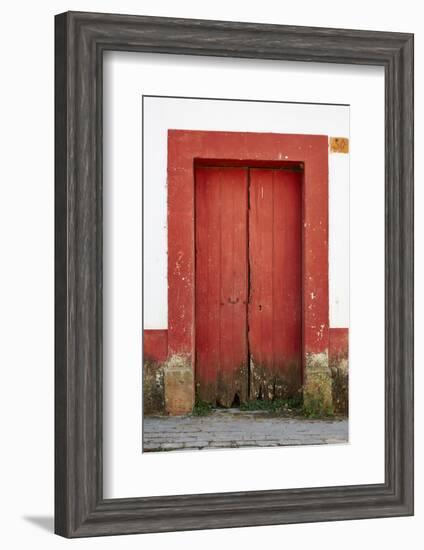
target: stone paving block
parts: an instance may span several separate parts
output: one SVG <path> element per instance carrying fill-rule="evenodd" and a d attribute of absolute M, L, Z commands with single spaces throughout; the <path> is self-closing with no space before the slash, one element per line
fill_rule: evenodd
<path fill-rule="evenodd" d="M 214 448 L 255 447 L 346 443 L 348 439 L 348 425 L 347 420 L 324 421 L 294 418 L 281 418 L 273 416 L 268 417 L 239 412 L 236 414 L 220 411 L 205 417 L 193 417 L 189 416 L 175 417 L 158 416 L 145 418 L 143 424 L 144 450 L 188 450 Z"/>

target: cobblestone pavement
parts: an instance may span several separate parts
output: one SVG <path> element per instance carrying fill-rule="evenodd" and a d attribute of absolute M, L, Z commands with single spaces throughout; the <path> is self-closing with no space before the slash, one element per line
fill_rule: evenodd
<path fill-rule="evenodd" d="M 210 416 L 198 417 L 194 416 L 176 417 L 164 417 L 156 416 L 144 418 L 143 429 L 143 451 L 162 451 L 222 448 L 257 447 L 300 445 L 310 445 L 344 443 L 348 442 L 348 421 L 344 419 L 317 420 L 298 418 L 283 418 L 255 412 L 241 412 L 237 410 L 230 409 L 214 411 Z"/>

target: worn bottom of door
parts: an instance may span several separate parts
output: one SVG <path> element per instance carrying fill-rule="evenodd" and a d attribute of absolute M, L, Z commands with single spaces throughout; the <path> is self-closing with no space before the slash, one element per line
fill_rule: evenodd
<path fill-rule="evenodd" d="M 196 272 L 195 283 L 196 391 L 199 398 L 213 404 L 228 407 L 252 399 L 270 399 L 293 396 L 299 391 L 302 381 L 301 347 L 301 279 L 302 275 L 301 244 L 301 173 L 277 169 L 257 169 L 225 167 L 197 167 L 195 173 L 196 205 Z"/>

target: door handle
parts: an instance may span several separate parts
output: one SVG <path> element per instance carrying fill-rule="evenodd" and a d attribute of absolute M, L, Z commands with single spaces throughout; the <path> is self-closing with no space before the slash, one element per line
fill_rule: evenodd
<path fill-rule="evenodd" d="M 229 296 L 228 301 L 229 303 L 234 304 L 238 303 L 239 302 L 239 298 L 233 299 L 230 297 Z"/>

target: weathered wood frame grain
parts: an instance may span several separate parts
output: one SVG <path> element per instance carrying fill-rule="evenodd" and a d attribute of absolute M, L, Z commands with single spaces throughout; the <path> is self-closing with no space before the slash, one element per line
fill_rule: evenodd
<path fill-rule="evenodd" d="M 69 12 L 56 16 L 55 24 L 55 426 L 55 532 L 63 536 L 76 537 L 292 523 L 413 515 L 413 34 L 332 29 L 119 15 Z M 385 70 L 385 449 L 385 482 L 381 484 L 122 499 L 103 499 L 102 482 L 102 115 L 102 55 L 105 50 L 114 50 L 371 65 L 382 65 Z"/>

